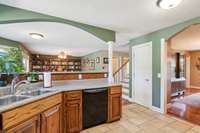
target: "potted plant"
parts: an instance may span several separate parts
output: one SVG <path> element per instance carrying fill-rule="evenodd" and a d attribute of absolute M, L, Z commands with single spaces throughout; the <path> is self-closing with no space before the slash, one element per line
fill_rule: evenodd
<path fill-rule="evenodd" d="M 30 83 L 37 82 L 38 82 L 39 78 L 39 74 L 36 72 L 29 72 L 27 77 L 28 81 L 32 82 Z"/>

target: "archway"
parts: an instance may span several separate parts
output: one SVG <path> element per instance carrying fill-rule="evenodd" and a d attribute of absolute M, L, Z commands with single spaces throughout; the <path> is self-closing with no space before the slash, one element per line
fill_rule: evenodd
<path fill-rule="evenodd" d="M 198 101 L 194 102 L 194 96 L 190 97 L 189 95 L 200 92 L 200 90 L 193 91 L 193 88 L 190 92 L 191 86 L 191 80 L 190 76 L 194 76 L 199 71 L 193 72 L 193 71 L 197 69 L 197 61 L 193 61 L 196 59 L 198 60 L 198 57 L 193 57 L 195 51 L 195 53 L 199 51 L 200 49 L 200 41 L 199 37 L 200 33 L 200 24 L 194 24 L 189 26 L 178 32 L 169 38 L 165 43 L 165 68 L 166 66 L 165 73 L 165 97 L 166 99 L 165 106 L 167 110 L 165 111 L 167 112 L 185 119 L 194 122 L 198 124 L 198 119 L 190 116 L 195 115 L 197 115 L 193 112 L 194 114 L 191 113 L 198 102 Z"/>

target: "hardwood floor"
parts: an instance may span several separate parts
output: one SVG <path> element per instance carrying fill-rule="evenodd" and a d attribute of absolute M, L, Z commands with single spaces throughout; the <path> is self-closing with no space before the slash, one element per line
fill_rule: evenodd
<path fill-rule="evenodd" d="M 168 113 L 175 116 L 194 123 L 200 125 L 200 89 L 188 88 L 190 89 L 186 89 L 184 96 L 177 97 L 172 99 L 171 102 L 171 106 L 168 110 Z"/>

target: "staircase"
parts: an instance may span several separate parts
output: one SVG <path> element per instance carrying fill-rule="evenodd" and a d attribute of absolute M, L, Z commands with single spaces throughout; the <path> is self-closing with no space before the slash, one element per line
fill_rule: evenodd
<path fill-rule="evenodd" d="M 122 85 L 122 98 L 129 101 L 130 99 L 129 95 L 130 95 L 129 80 L 129 71 L 128 71 L 126 66 L 129 65 L 129 60 L 128 60 L 123 64 L 121 64 L 123 65 L 119 67 L 119 68 L 113 75 L 115 83 L 118 83 Z"/>
<path fill-rule="evenodd" d="M 123 80 L 119 82 L 122 84 L 122 98 L 128 100 L 129 98 L 130 91 L 129 84 L 129 76 L 126 76 L 126 77 L 122 79 Z"/>

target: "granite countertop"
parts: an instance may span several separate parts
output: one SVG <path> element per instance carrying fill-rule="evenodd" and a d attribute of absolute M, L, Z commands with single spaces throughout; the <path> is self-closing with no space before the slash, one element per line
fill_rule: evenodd
<path fill-rule="evenodd" d="M 110 83 L 107 78 L 103 78 L 105 79 L 93 79 L 77 80 L 59 81 L 53 81 L 52 83 L 52 87 L 47 89 L 53 89 L 57 90 L 55 91 L 41 95 L 37 96 L 34 96 L 24 100 L 13 103 L 8 105 L 0 106 L 0 113 L 4 112 L 17 107 L 27 104 L 40 99 L 56 94 L 62 92 L 67 91 L 80 90 L 98 88 L 108 87 L 115 86 L 120 86 L 120 84 Z M 37 89 L 43 89 L 42 85 L 44 85 L 41 82 L 40 83 L 36 83 Z M 32 88 L 34 85 L 35 84 L 31 84 Z"/>

